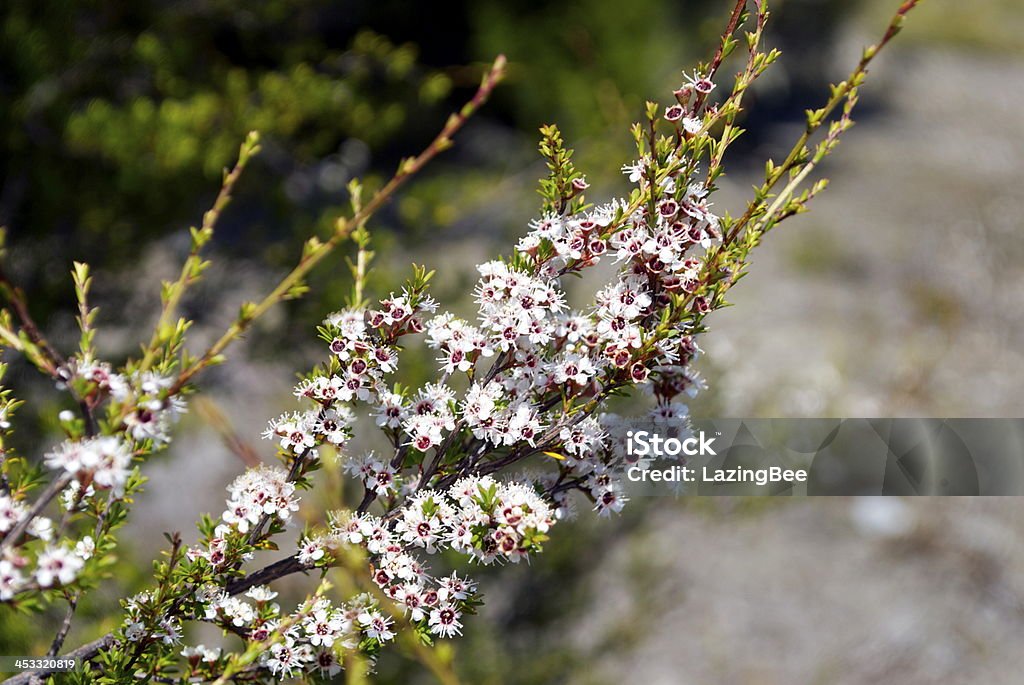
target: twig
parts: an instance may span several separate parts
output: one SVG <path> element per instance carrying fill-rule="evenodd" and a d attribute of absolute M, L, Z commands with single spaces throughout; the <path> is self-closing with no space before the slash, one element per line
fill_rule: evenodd
<path fill-rule="evenodd" d="M 484 77 L 475 95 L 458 112 L 450 116 L 442 130 L 420 155 L 403 160 L 398 171 L 385 186 L 375 193 L 368 203 L 349 219 L 339 219 L 331 238 L 323 243 L 318 242 L 312 243 L 295 268 L 267 295 L 258 303 L 249 308 L 244 316 L 240 316 L 222 336 L 209 347 L 197 361 L 182 371 L 170 389 L 168 394 L 176 394 L 199 372 L 208 366 L 237 338 L 244 333 L 257 318 L 286 297 L 297 286 L 301 285 L 304 278 L 312 269 L 348 237 L 353 229 L 372 215 L 410 178 L 441 152 L 452 146 L 452 137 L 485 102 L 504 76 L 506 60 L 503 55 L 497 58 L 489 71 Z"/>
<path fill-rule="evenodd" d="M 191 250 L 182 267 L 177 280 L 166 292 L 160 316 L 155 326 L 151 340 L 140 363 L 140 371 L 144 371 L 150 367 L 154 360 L 160 346 L 163 330 L 169 325 L 180 302 L 189 285 L 195 281 L 203 266 L 199 256 L 202 247 L 212 238 L 215 227 L 223 211 L 231 201 L 234 188 L 251 157 L 259 151 L 259 135 L 253 130 L 240 147 L 238 158 L 234 167 L 224 177 L 221 188 L 211 208 L 204 214 L 202 224 L 198 231 L 194 231 Z"/>
<path fill-rule="evenodd" d="M 24 292 L 12 283 L 0 264 L 0 292 L 10 304 L 21 323 L 22 328 L 29 340 L 43 353 L 37 361 L 48 374 L 59 379 L 59 371 L 65 364 L 65 360 L 56 349 L 51 346 L 30 314 Z"/>
<path fill-rule="evenodd" d="M 67 598 L 69 606 L 61 625 L 51 645 L 46 656 L 55 657 L 63 645 L 71 626 L 81 593 L 76 592 Z"/>
<path fill-rule="evenodd" d="M 0 542 L 0 550 L 19 543 L 31 522 L 45 507 L 57 495 L 69 484 L 73 477 L 71 473 L 65 471 L 52 481 L 10 532 Z"/>
<path fill-rule="evenodd" d="M 263 463 L 255 449 L 237 433 L 227 418 L 214 401 L 200 396 L 192 403 L 198 416 L 217 432 L 225 446 L 248 467 L 256 467 Z"/>
<path fill-rule="evenodd" d="M 234 595 L 243 592 L 254 586 L 265 584 L 290 574 L 307 570 L 299 561 L 297 555 L 293 555 L 265 567 L 246 576 L 230 581 L 225 588 L 229 595 Z"/>

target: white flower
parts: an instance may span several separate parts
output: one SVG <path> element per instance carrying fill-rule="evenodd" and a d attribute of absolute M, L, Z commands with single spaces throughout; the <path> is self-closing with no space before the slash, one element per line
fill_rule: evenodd
<path fill-rule="evenodd" d="M 595 373 L 594 365 L 588 356 L 571 353 L 566 355 L 554 368 L 553 378 L 556 384 L 574 383 L 578 385 L 586 385 Z"/>
<path fill-rule="evenodd" d="M 450 576 L 442 579 L 442 584 L 447 590 L 450 598 L 461 601 L 467 599 L 475 592 L 476 584 L 468 579 L 459 577 L 454 571 Z"/>
<path fill-rule="evenodd" d="M 559 436 L 566 451 L 575 456 L 583 456 L 590 452 L 602 442 L 604 435 L 596 419 L 589 417 L 573 426 L 568 426 L 561 428 Z"/>
<path fill-rule="evenodd" d="M 35 537 L 45 541 L 51 541 L 54 533 L 52 520 L 43 516 L 38 516 L 30 522 L 27 531 Z"/>
<path fill-rule="evenodd" d="M 450 506 L 427 490 L 416 495 L 402 511 L 402 518 L 395 524 L 395 532 L 401 535 L 404 541 L 425 549 L 429 553 L 433 554 L 437 551 L 437 547 L 445 532 L 445 520 L 453 515 Z"/>
<path fill-rule="evenodd" d="M 323 541 L 317 538 L 303 540 L 300 543 L 298 557 L 299 562 L 305 566 L 313 566 L 321 559 L 325 556 Z"/>
<path fill-rule="evenodd" d="M 521 402 L 516 405 L 508 421 L 506 429 L 506 444 L 512 445 L 519 441 L 524 441 L 534 447 L 534 440 L 544 427 L 536 411 L 529 403 Z"/>
<path fill-rule="evenodd" d="M 359 614 L 357 619 L 367 637 L 384 642 L 389 641 L 395 637 L 395 633 L 391 629 L 393 620 L 377 611 L 368 609 Z"/>
<path fill-rule="evenodd" d="M 289 677 L 297 671 L 301 671 L 304 665 L 311 657 L 308 646 L 295 644 L 294 640 L 287 638 L 284 642 L 272 645 L 266 661 L 268 667 L 275 676 Z"/>
<path fill-rule="evenodd" d="M 208 663 L 214 663 L 219 659 L 221 652 L 221 648 L 217 647 L 211 648 L 207 647 L 203 644 L 198 644 L 194 647 L 186 647 L 181 650 L 181 655 L 188 659 L 202 660 Z"/>
<path fill-rule="evenodd" d="M 614 513 L 620 513 L 628 499 L 614 486 L 603 488 L 597 490 L 594 494 L 596 503 L 594 508 L 602 517 L 607 517 Z"/>
<path fill-rule="evenodd" d="M 661 403 L 652 410 L 650 415 L 655 424 L 669 426 L 677 426 L 686 421 L 689 414 L 689 410 L 687 405 L 677 402 L 672 402 L 668 403 Z"/>
<path fill-rule="evenodd" d="M 385 391 L 378 393 L 374 416 L 376 425 L 380 427 L 393 428 L 397 428 L 400 424 L 405 415 L 404 404 L 404 397 L 399 394 Z"/>
<path fill-rule="evenodd" d="M 321 676 L 325 677 L 332 678 L 341 672 L 342 667 L 333 651 L 329 649 L 321 649 L 314 654 L 314 663 Z"/>
<path fill-rule="evenodd" d="M 446 638 L 461 634 L 462 625 L 459 619 L 461 615 L 452 604 L 443 604 L 431 611 L 429 619 L 429 625 L 432 633 Z"/>
<path fill-rule="evenodd" d="M 372 354 L 373 361 L 382 373 L 392 373 L 397 367 L 398 359 L 398 355 L 396 351 L 392 349 L 378 346 L 373 349 Z"/>
<path fill-rule="evenodd" d="M 637 183 L 641 181 L 645 172 L 646 167 L 650 162 L 649 158 L 646 157 L 638 161 L 622 166 L 622 172 L 628 176 L 628 180 L 632 183 Z"/>
<path fill-rule="evenodd" d="M 138 621 L 134 621 L 129 623 L 124 630 L 124 634 L 126 639 L 132 642 L 136 642 L 144 636 L 145 632 L 145 627 L 143 623 Z"/>
<path fill-rule="evenodd" d="M 403 424 L 403 429 L 411 437 L 410 444 L 417 450 L 424 452 L 439 445 L 443 438 L 443 430 L 453 422 L 445 418 L 430 414 L 410 416 Z"/>
<path fill-rule="evenodd" d="M 692 76 L 683 71 L 683 75 L 686 83 L 693 87 L 698 93 L 704 94 L 708 94 L 715 88 L 715 84 L 706 76 L 702 75 L 695 71 Z"/>
<path fill-rule="evenodd" d="M 91 474 L 91 482 L 99 489 L 111 489 L 117 497 L 121 496 L 130 471 L 132 455 L 128 448 L 115 436 L 101 436 L 76 442 L 66 441 L 45 456 L 47 467 L 63 469 L 84 479 Z"/>
<path fill-rule="evenodd" d="M 81 483 L 73 479 L 61 494 L 61 503 L 64 509 L 69 511 L 74 507 L 80 510 L 84 508 L 89 499 L 95 495 L 95 489 L 91 484 L 87 487 L 84 493 L 80 495 Z"/>
<path fill-rule="evenodd" d="M 0 559 L 0 601 L 7 601 L 13 598 L 16 593 L 25 585 L 26 579 L 12 562 L 5 559 Z"/>
<path fill-rule="evenodd" d="M 344 448 L 350 436 L 350 427 L 356 418 L 350 409 L 343 405 L 336 405 L 335 407 L 322 411 L 314 424 L 314 430 L 324 440 L 339 449 Z"/>
<path fill-rule="evenodd" d="M 27 508 L 21 503 L 15 500 L 8 495 L 0 493 L 0 533 L 6 533 L 15 527 L 19 521 L 27 512 Z"/>
<path fill-rule="evenodd" d="M 92 537 L 87 534 L 82 540 L 75 544 L 75 553 L 84 561 L 90 559 L 93 555 L 95 551 L 95 543 Z"/>
<path fill-rule="evenodd" d="M 181 641 L 181 628 L 180 623 L 176 618 L 170 617 L 166 617 L 160 620 L 161 631 L 158 635 L 166 646 L 176 644 Z"/>
<path fill-rule="evenodd" d="M 278 596 L 277 592 L 264 585 L 258 585 L 251 588 L 245 592 L 245 595 L 258 603 L 264 603 L 272 600 Z"/>
<path fill-rule="evenodd" d="M 331 610 L 327 608 L 319 608 L 310 613 L 303 622 L 302 626 L 310 643 L 315 646 L 320 646 L 328 648 L 333 645 L 338 636 L 342 634 L 345 628 L 345 621 L 340 612 Z"/>
<path fill-rule="evenodd" d="M 38 556 L 35 578 L 38 584 L 44 588 L 53 586 L 54 584 L 67 585 L 73 582 L 84 564 L 83 560 L 65 548 L 49 546 Z"/>
<path fill-rule="evenodd" d="M 330 351 L 344 362 L 351 358 L 352 354 L 357 348 L 365 344 L 366 333 L 365 314 L 364 310 L 348 310 L 331 315 L 323 322 L 337 334 L 330 344 Z"/>
<path fill-rule="evenodd" d="M 281 448 L 296 454 L 300 454 L 313 449 L 317 443 L 316 437 L 317 411 L 302 412 L 294 412 L 285 414 L 270 422 L 268 428 L 262 436 L 266 439 L 278 439 Z"/>

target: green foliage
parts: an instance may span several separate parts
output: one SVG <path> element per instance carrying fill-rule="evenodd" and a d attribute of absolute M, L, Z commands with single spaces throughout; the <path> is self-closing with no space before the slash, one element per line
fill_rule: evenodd
<path fill-rule="evenodd" d="M 137 256 L 140 244 L 177 228 L 194 216 L 249 130 L 260 129 L 271 152 L 255 172 L 246 205 L 260 212 L 246 237 L 284 225 L 284 235 L 311 234 L 328 202 L 336 204 L 347 177 L 366 168 L 369 151 L 404 142 L 430 124 L 421 117 L 450 92 L 449 77 L 417 66 L 417 51 L 411 44 L 398 45 L 370 31 L 342 30 L 343 43 L 332 38 L 339 20 L 326 0 L 254 3 L 201 2 L 178 5 L 92 1 L 80 3 L 9 2 L 0 9 L 0 60 L 4 65 L 4 96 L 0 101 L 0 150 L 5 188 L 0 214 L 17 235 L 32 230 L 38 249 L 56 248 L 49 256 L 74 256 L 102 269 Z M 46 236 L 62 235 L 60 244 L 46 243 Z"/>

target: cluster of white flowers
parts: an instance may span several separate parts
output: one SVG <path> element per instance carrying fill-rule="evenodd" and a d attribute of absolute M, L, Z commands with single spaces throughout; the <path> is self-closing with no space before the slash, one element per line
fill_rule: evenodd
<path fill-rule="evenodd" d="M 332 678 L 342 670 L 341 654 L 368 640 L 383 644 L 394 639 L 393 620 L 381 612 L 372 596 L 362 594 L 337 607 L 327 598 L 319 597 L 287 615 L 282 614 L 280 605 L 273 601 L 278 594 L 264 586 L 255 586 L 245 592 L 247 599 L 230 596 L 211 587 L 199 593 L 204 609 L 203 620 L 224 627 L 244 636 L 250 641 L 260 643 L 276 638 L 273 644 L 259 655 L 259 663 L 277 678 L 296 677 L 303 673 Z M 182 650 L 194 670 L 208 668 L 221 658 L 221 652 L 199 645 Z"/>
<path fill-rule="evenodd" d="M 172 428 L 186 409 L 185 401 L 178 395 L 171 395 L 169 391 L 174 382 L 174 377 L 151 371 L 146 371 L 129 375 L 114 372 L 108 363 L 90 359 L 71 359 L 68 366 L 69 379 L 80 379 L 89 385 L 89 394 L 95 393 L 100 397 L 109 397 L 132 408 L 125 418 L 126 433 L 137 442 L 150 441 L 154 449 L 162 448 L 170 442 Z"/>
<path fill-rule="evenodd" d="M 345 470 L 352 476 L 360 479 L 366 489 L 373 491 L 379 497 L 395 494 L 398 483 L 396 476 L 398 470 L 390 463 L 380 459 L 371 450 L 360 458 L 352 457 L 345 463 Z"/>
<path fill-rule="evenodd" d="M 112 490 L 115 496 L 121 496 L 131 470 L 132 454 L 130 450 L 117 436 L 100 436 L 79 441 L 66 441 L 45 456 L 45 463 L 51 468 L 64 470 L 73 475 L 80 481 L 88 481 L 95 488 Z"/>
<path fill-rule="evenodd" d="M 127 406 L 122 435 L 104 435 L 67 440 L 44 454 L 45 466 L 71 475 L 69 482 L 58 494 L 65 510 L 71 512 L 85 509 L 89 501 L 99 491 L 108 491 L 111 498 L 123 498 L 132 471 L 133 449 L 155 450 L 170 440 L 170 428 L 184 410 L 183 401 L 168 398 L 171 379 L 152 372 L 127 375 L 114 372 L 109 364 L 92 360 L 71 359 L 66 367 L 59 370 L 62 385 L 74 384 L 83 401 L 95 406 L 108 397 Z M 97 544 L 92 536 L 57 540 L 53 519 L 38 514 L 26 521 L 30 508 L 9 493 L 0 493 L 0 538 L 6 542 L 0 564 L 0 601 L 11 601 L 19 592 L 69 586 L 77 581 Z M 40 546 L 4 539 L 19 526 L 30 536 L 42 542 Z M 58 417 L 66 429 L 73 432 L 74 414 L 63 410 Z"/>
<path fill-rule="evenodd" d="M 425 451 L 440 444 L 446 431 L 452 431 L 455 427 L 455 416 L 453 409 L 455 394 L 451 389 L 442 384 L 428 384 L 419 390 L 412 404 L 405 413 L 401 424 L 404 431 L 409 437 L 411 446 L 420 451 Z"/>
<path fill-rule="evenodd" d="M 182 636 L 182 627 L 180 619 L 175 616 L 161 615 L 155 621 L 155 625 L 149 625 L 147 617 L 160 612 L 153 612 L 153 606 L 155 599 L 154 594 L 149 591 L 145 591 L 128 598 L 125 602 L 125 618 L 121 629 L 125 639 L 131 642 L 138 642 L 144 639 L 158 640 L 165 645 L 174 645 L 180 643 Z"/>
<path fill-rule="evenodd" d="M 560 479 L 539 478 L 536 482 L 551 491 L 566 480 L 587 493 L 601 515 L 619 511 L 626 501 L 620 482 L 628 466 L 595 417 L 567 417 L 562 407 L 575 398 L 595 395 L 608 385 L 638 385 L 658 398 L 652 417 L 665 421 L 685 417 L 685 406 L 673 399 L 681 393 L 694 394 L 703 384 L 690 365 L 699 351 L 683 325 L 655 330 L 662 320 L 654 315 L 666 307 L 674 293 L 693 293 L 705 251 L 719 235 L 718 221 L 706 202 L 707 190 L 701 183 L 688 183 L 680 173 L 648 174 L 652 159 L 643 158 L 623 169 L 646 191 L 657 175 L 654 209 L 616 201 L 568 216 L 548 214 L 532 224 L 530 233 L 519 242 L 516 259 L 483 263 L 474 293 L 479 307 L 477 326 L 442 312 L 426 323 L 427 345 L 441 353 L 439 361 L 446 380 L 453 373 L 465 373 L 473 380 L 461 400 L 445 385 L 427 385 L 411 402 L 399 392 L 381 391 L 374 407 L 377 425 L 404 433 L 405 442 L 421 452 L 440 447 L 455 428 L 464 428 L 485 445 L 474 456 L 486 455 L 489 449 L 557 450 L 564 457 Z M 621 268 L 611 282 L 598 290 L 592 307 L 583 311 L 569 311 L 557 282 L 562 274 L 595 265 L 606 252 L 614 255 Z M 383 461 L 370 457 L 352 462 L 350 467 L 374 493 L 395 492 L 392 483 L 403 474 Z M 395 325 L 407 313 L 408 300 L 396 297 L 369 325 Z M 553 499 L 560 509 L 568 512 L 568 488 L 559 488 Z M 685 161 L 673 157 L 661 164 L 682 169 Z M 676 121 L 691 119 L 688 110 L 670 113 Z M 699 310 L 708 303 L 695 297 L 692 306 Z M 494 358 L 489 373 L 481 361 Z M 374 483 L 378 475 L 384 480 L 383 489 Z"/>
<path fill-rule="evenodd" d="M 501 261 L 491 261 L 477 267 L 481 277 L 475 291 L 479 308 L 479 316 L 483 329 L 490 332 L 492 343 L 500 349 L 508 349 L 513 345 L 527 348 L 546 345 L 551 341 L 554 317 L 566 308 L 564 295 L 548 281 L 542 280 L 524 272 L 516 270 Z M 518 344 L 525 337 L 529 344 Z"/>
<path fill-rule="evenodd" d="M 341 402 L 351 402 L 365 385 L 362 379 L 344 378 L 338 375 L 330 376 L 317 376 L 301 383 L 295 389 L 295 396 L 310 398 L 319 404 L 320 408 L 299 412 L 290 412 L 270 421 L 263 435 L 264 439 L 277 440 L 281 449 L 294 455 L 318 457 L 316 447 L 326 443 L 339 450 L 343 450 L 351 436 L 351 427 L 355 420 L 352 410 Z M 357 360 L 351 365 L 365 369 L 365 362 Z"/>
<path fill-rule="evenodd" d="M 110 364 L 105 362 L 89 359 L 70 359 L 68 370 L 70 377 L 81 379 L 93 385 L 97 392 L 110 396 L 117 400 L 127 399 L 130 387 L 128 380 L 125 375 L 114 372 Z"/>
<path fill-rule="evenodd" d="M 507 390 L 500 382 L 492 381 L 485 384 L 475 383 L 468 390 L 460 408 L 467 426 L 478 439 L 485 440 L 496 446 L 511 446 L 523 442 L 533 445 L 545 426 L 537 410 L 530 401 L 522 400 L 510 400 Z"/>
<path fill-rule="evenodd" d="M 180 655 L 184 657 L 189 661 L 191 667 L 195 669 L 201 662 L 206 665 L 212 665 L 217 664 L 220 659 L 222 651 L 220 647 L 209 648 L 202 644 L 183 648 Z"/>
<path fill-rule="evenodd" d="M 288 481 L 288 473 L 282 468 L 263 465 L 246 471 L 232 482 L 228 488 L 230 497 L 227 501 L 227 507 L 221 516 L 224 523 L 242 533 L 246 533 L 265 516 L 276 517 L 282 521 L 287 521 L 298 508 L 298 499 L 295 495 L 295 484 Z"/>
<path fill-rule="evenodd" d="M 444 355 L 438 359 L 444 372 L 448 374 L 468 371 L 482 357 L 491 357 L 494 353 L 487 337 L 476 327 L 461 319 L 455 317 L 449 313 L 444 313 L 431 319 L 427 324 L 427 345 L 440 351 Z"/>
<path fill-rule="evenodd" d="M 384 299 L 372 310 L 351 309 L 329 316 L 320 331 L 333 356 L 324 368 L 296 386 L 294 395 L 315 405 L 272 420 L 263 436 L 276 442 L 292 472 L 266 466 L 251 470 L 233 482 L 223 519 L 201 549 L 188 552 L 223 565 L 238 534 L 247 534 L 267 516 L 285 522 L 297 507 L 294 482 L 325 444 L 344 452 L 352 436 L 356 405 L 366 402 L 376 423 L 395 445 L 395 455 L 346 456 L 343 467 L 364 486 L 368 500 L 385 498 L 388 512 L 382 517 L 361 513 L 338 516 L 326 533 L 302 536 L 294 559 L 305 569 L 332 565 L 341 546 L 359 545 L 370 553 L 372 579 L 422 633 L 448 638 L 462 633 L 461 618 L 474 601 L 475 584 L 455 573 L 437 579 L 416 556 L 451 549 L 484 564 L 521 561 L 541 549 L 555 520 L 573 515 L 572 491 L 583 491 L 602 517 L 621 511 L 627 500 L 621 484 L 625 469 L 636 463 L 619 445 L 622 419 L 592 412 L 607 389 L 639 385 L 658 399 L 650 418 L 668 424 L 686 423 L 687 409 L 675 397 L 694 393 L 703 385 L 691 366 L 699 351 L 684 323 L 665 325 L 663 313 L 677 295 L 690 295 L 699 287 L 702 254 L 718 236 L 718 221 L 706 203 L 706 188 L 676 173 L 651 173 L 655 161 L 645 157 L 624 169 L 655 201 L 632 207 L 619 200 L 570 215 L 546 215 L 534 223 L 511 260 L 483 263 L 474 293 L 479 309 L 475 325 L 445 312 L 423 320 L 437 305 L 412 288 Z M 333 676 L 340 668 L 339 651 L 394 639 L 394 622 L 365 596 L 337 608 L 323 598 L 285 618 L 265 588 L 254 588 L 247 599 L 214 593 L 206 602 L 205 619 L 260 641 L 278 637 L 260 661 L 276 678 L 312 672 Z M 397 367 L 399 337 L 422 332 L 438 356 L 442 378 L 409 393 L 384 381 Z M 621 265 L 611 282 L 597 290 L 592 307 L 570 311 L 559 278 L 595 265 L 608 253 Z M 547 470 L 506 483 L 484 474 L 541 450 L 558 459 L 558 471 Z M 696 125 L 688 109 L 669 110 L 665 117 L 688 131 Z M 185 650 L 193 666 L 221 658 L 201 646 Z M 457 448 L 462 478 L 439 490 L 456 478 L 447 448 Z M 449 383 L 459 373 L 470 380 L 462 396 Z M 430 459 L 405 459 L 409 449 L 419 453 L 438 450 Z M 708 304 L 695 297 L 690 305 L 698 314 Z M 660 164 L 683 169 L 683 161 L 674 158 Z"/>
<path fill-rule="evenodd" d="M 148 371 L 129 377 L 129 385 L 134 395 L 135 408 L 126 418 L 126 423 L 133 439 L 139 442 L 151 440 L 155 449 L 165 446 L 171 441 L 171 430 L 180 417 L 186 410 L 186 404 L 180 395 L 167 395 L 174 378 Z"/>
<path fill-rule="evenodd" d="M 36 559 L 34 570 L 29 570 L 30 560 L 17 552 L 6 550 L 0 561 L 0 601 L 10 600 L 20 591 L 30 587 L 47 588 L 69 585 L 77 579 L 86 561 L 91 558 L 95 550 L 95 544 L 91 536 L 86 536 L 72 547 L 66 544 L 47 544 L 39 553 Z"/>
<path fill-rule="evenodd" d="M 447 638 L 462 634 L 461 618 L 475 594 L 475 583 L 455 573 L 435 579 L 411 551 L 418 549 L 431 555 L 447 547 L 487 564 L 497 561 L 518 562 L 539 549 L 555 519 L 550 506 L 531 487 L 516 483 L 501 483 L 488 476 L 463 478 L 443 493 L 424 491 L 411 495 L 395 517 L 383 518 L 366 514 L 343 514 L 336 519 L 328 533 L 300 540 L 298 559 L 304 566 L 314 566 L 331 561 L 327 553 L 343 545 L 362 545 L 373 558 L 372 578 L 385 594 L 399 605 L 414 624 L 433 635 Z M 277 675 L 316 661 L 316 649 L 340 644 L 350 649 L 354 630 L 383 642 L 394 638 L 391 619 L 370 607 L 342 614 L 323 605 L 315 608 L 301 623 L 304 635 L 286 633 L 283 647 L 272 652 L 266 664 Z M 210 620 L 232 621 L 236 628 L 251 626 L 251 613 L 238 608 L 239 599 L 223 596 L 210 603 Z"/>
<path fill-rule="evenodd" d="M 275 643 L 261 655 L 260 661 L 276 677 L 294 677 L 303 672 L 329 678 L 341 672 L 342 662 L 338 655 L 365 640 L 374 641 L 379 644 L 392 640 L 396 634 L 392 631 L 393 620 L 382 613 L 369 595 L 360 595 L 336 608 L 328 599 L 319 598 L 304 612 L 293 615 L 291 624 L 283 632 L 283 639 Z M 252 632 L 249 639 L 258 640 L 278 628 L 279 622 L 269 621 Z"/>
<path fill-rule="evenodd" d="M 540 550 L 554 521 L 574 514 L 573 491 L 582 491 L 602 517 L 621 511 L 627 500 L 621 484 L 625 469 L 639 462 L 621 448 L 623 419 L 594 413 L 608 393 L 624 387 L 641 387 L 657 399 L 649 419 L 671 426 L 686 424 L 687 409 L 677 396 L 694 394 L 703 384 L 691 367 L 699 352 L 684 312 L 700 317 L 712 305 L 694 294 L 700 288 L 704 254 L 720 236 L 718 218 L 710 211 L 705 183 L 696 181 L 696 166 L 672 154 L 668 159 L 645 156 L 622 169 L 651 201 L 633 204 L 620 201 L 540 217 L 510 259 L 481 264 L 474 294 L 478 308 L 475 324 L 443 312 L 424 293 L 426 278 L 421 271 L 407 289 L 381 300 L 375 309 L 349 309 L 329 316 L 319 330 L 332 355 L 322 369 L 295 386 L 294 395 L 310 405 L 272 420 L 263 436 L 279 446 L 286 468 L 261 466 L 245 472 L 228 487 L 229 497 L 219 524 L 186 557 L 207 559 L 215 570 L 253 555 L 243 540 L 269 520 L 286 523 L 297 508 L 296 485 L 328 445 L 344 455 L 344 469 L 365 487 L 364 505 L 379 497 L 387 504 L 382 518 L 363 512 L 336 517 L 327 532 L 302 536 L 294 558 L 302 568 L 330 567 L 343 545 L 363 546 L 370 555 L 372 579 L 422 633 L 447 638 L 462 634 L 462 615 L 475 604 L 475 584 L 457 573 L 434 578 L 417 556 L 451 549 L 483 564 L 520 561 Z M 329 677 L 341 671 L 340 652 L 357 648 L 371 655 L 396 635 L 394 621 L 366 594 L 337 607 L 322 597 L 285 616 L 266 587 L 251 588 L 244 599 L 210 587 L 200 600 L 202 618 L 257 642 L 274 642 L 259 659 L 276 679 L 314 673 Z M 95 392 L 133 403 L 125 439 L 161 445 L 183 404 L 169 397 L 170 381 L 152 373 L 125 378 L 102 363 L 79 363 L 73 372 Z M 62 495 L 69 509 L 104 489 L 122 492 L 131 466 L 132 446 L 110 436 L 65 443 L 47 455 L 47 463 L 76 477 Z M 437 352 L 441 378 L 410 393 L 385 381 L 397 368 L 401 337 L 425 332 L 426 345 Z M 593 266 L 609 254 L 619 269 L 586 309 L 569 309 L 560 278 Z M 88 555 L 49 543 L 36 564 L 35 581 L 41 588 L 72 582 Z M 366 405 L 395 448 L 395 455 L 347 455 L 359 403 Z M 171 645 L 181 636 L 174 618 L 157 626 L 144 624 L 142 608 L 153 596 L 141 596 L 128 604 L 126 638 L 156 637 Z M 558 466 L 505 483 L 488 474 L 541 451 L 558 460 Z M 663 118 L 684 135 L 697 135 L 703 125 L 697 112 L 684 103 L 667 109 Z M 223 660 L 221 652 L 199 645 L 182 650 L 195 675 Z M 12 593 L 29 581 L 10 559 L 0 560 L 0 593 Z M 0 534 L 16 525 L 25 508 L 9 498 L 0 501 Z M 701 103 L 714 85 L 696 75 L 676 95 L 681 104 L 698 92 Z M 49 541 L 53 524 L 38 523 L 29 532 Z M 581 194 L 587 182 L 573 176 L 572 193 Z M 466 379 L 469 387 L 460 395 L 455 389 Z"/>
<path fill-rule="evenodd" d="M 532 230 L 518 242 L 517 251 L 536 257 L 543 247 L 550 246 L 554 253 L 550 261 L 546 262 L 540 272 L 542 276 L 551 277 L 557 275 L 558 270 L 572 263 L 588 266 L 596 264 L 607 251 L 608 245 L 604 235 L 619 211 L 625 209 L 625 204 L 616 201 L 570 217 L 549 214 L 530 224 Z"/>
<path fill-rule="evenodd" d="M 402 525 L 400 521 L 392 532 L 382 520 L 371 516 L 351 517 L 342 527 L 332 531 L 331 535 L 351 544 L 363 544 L 374 555 L 373 580 L 405 613 L 413 623 L 439 637 L 452 637 L 461 633 L 464 604 L 475 592 L 475 584 L 454 574 L 436 580 L 429 576 L 424 566 L 402 546 L 406 535 L 398 530 Z M 382 640 L 393 638 L 390 621 L 385 622 L 384 616 L 374 616 Z M 365 625 L 373 623 L 360 616 L 360 622 Z M 429 551 L 437 551 L 438 547 L 423 547 Z"/>
<path fill-rule="evenodd" d="M 412 579 L 422 573 L 417 564 L 403 549 L 405 544 L 433 554 L 446 546 L 488 565 L 498 560 L 516 562 L 539 550 L 554 519 L 550 505 L 530 487 L 517 483 L 501 483 L 489 476 L 462 478 L 444 492 L 422 491 L 410 497 L 395 520 L 393 529 L 384 521 L 371 515 L 355 516 L 336 527 L 335 533 L 351 544 L 364 544 L 371 553 L 385 558 L 378 566 L 389 582 Z"/>

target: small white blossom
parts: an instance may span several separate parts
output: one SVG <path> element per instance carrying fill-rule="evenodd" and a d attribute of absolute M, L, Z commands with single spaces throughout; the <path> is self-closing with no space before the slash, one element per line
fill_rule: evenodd
<path fill-rule="evenodd" d="M 83 560 L 78 556 L 64 548 L 48 546 L 38 557 L 35 573 L 35 578 L 40 587 L 50 587 L 54 585 L 67 585 L 73 582 L 77 577 L 84 564 Z"/>

